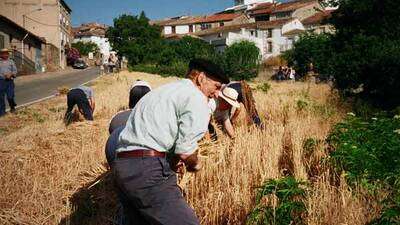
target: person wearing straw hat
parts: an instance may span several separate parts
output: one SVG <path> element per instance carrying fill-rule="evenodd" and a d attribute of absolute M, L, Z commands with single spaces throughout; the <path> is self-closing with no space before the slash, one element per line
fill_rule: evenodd
<path fill-rule="evenodd" d="M 7 95 L 7 99 L 10 107 L 10 112 L 15 112 L 16 102 L 15 104 L 14 95 L 14 79 L 16 78 L 17 70 L 17 69 L 13 60 L 9 58 L 9 50 L 7 49 L 1 49 L 0 52 L 0 116 L 4 115 L 5 113 L 5 95 Z"/>
<path fill-rule="evenodd" d="M 217 105 L 216 109 L 214 113 L 214 118 L 217 123 L 221 126 L 222 126 L 225 132 L 230 138 L 234 138 L 235 133 L 234 130 L 231 120 L 231 113 L 233 109 L 241 108 L 240 107 L 240 103 L 237 101 L 238 97 L 238 93 L 235 89 L 228 87 L 224 87 L 221 92 L 220 90 L 217 100 L 216 98 L 216 105 Z"/>

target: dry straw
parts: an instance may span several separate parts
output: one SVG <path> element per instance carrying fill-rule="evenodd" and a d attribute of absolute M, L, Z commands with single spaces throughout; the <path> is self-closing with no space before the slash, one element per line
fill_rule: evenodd
<path fill-rule="evenodd" d="M 303 143 L 307 138 L 324 139 L 333 124 L 341 119 L 342 111 L 328 86 L 302 83 L 272 83 L 272 87 L 268 94 L 254 90 L 259 113 L 266 123 L 265 130 L 259 130 L 247 125 L 243 116 L 236 130 L 237 134 L 234 141 L 229 140 L 220 133 L 218 143 L 203 143 L 200 151 L 203 168 L 198 174 L 185 174 L 180 182 L 187 200 L 195 209 L 203 225 L 242 224 L 253 205 L 256 188 L 266 179 L 279 177 L 288 170 L 299 179 L 314 181 L 307 202 L 309 214 L 307 224 L 364 224 L 376 213 L 377 207 L 367 203 L 368 199 L 355 195 L 360 191 L 352 190 L 342 180 L 332 183 L 332 174 L 327 169 L 310 176 L 308 163 L 314 160 L 304 160 Z M 113 185 L 105 163 L 104 145 L 108 136 L 108 123 L 113 114 L 127 106 L 129 86 L 138 78 L 148 81 L 154 87 L 177 79 L 175 78 L 163 78 L 153 75 L 123 72 L 115 76 L 106 76 L 94 82 L 95 95 L 97 106 L 94 122 L 77 122 L 65 128 L 62 121 L 66 103 L 65 96 L 59 96 L 49 101 L 32 106 L 28 109 L 21 110 L 19 114 L 7 116 L 1 119 L 1 124 L 14 129 L 1 131 L 0 148 L 0 224 L 80 224 L 106 225 L 111 223 L 117 206 Z M 306 157 L 318 159 L 326 155 L 323 146 Z M 299 109 L 297 102 L 305 98 L 309 104 Z M 24 124 L 16 125 L 13 122 L 22 120 Z M 329 110 L 334 112 L 327 115 Z"/>

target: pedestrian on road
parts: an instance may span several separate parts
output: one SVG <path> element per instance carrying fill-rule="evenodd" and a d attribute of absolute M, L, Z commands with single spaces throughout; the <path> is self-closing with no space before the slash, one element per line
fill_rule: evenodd
<path fill-rule="evenodd" d="M 14 79 L 16 78 L 17 70 L 14 61 L 11 59 L 9 59 L 9 50 L 7 49 L 1 49 L 0 52 L 0 116 L 3 116 L 5 113 L 5 96 L 6 94 L 7 98 L 10 108 L 10 112 L 15 112 L 15 108 L 17 104 L 15 103 L 14 96 L 15 98 L 14 89 L 15 88 Z"/>
<path fill-rule="evenodd" d="M 151 91 L 151 86 L 145 81 L 138 79 L 132 86 L 130 91 L 129 100 L 129 108 L 131 109 L 135 107 L 135 106 L 144 95 Z"/>
<path fill-rule="evenodd" d="M 228 83 L 229 79 L 225 76 L 220 68 L 210 61 L 201 59 L 195 59 L 190 62 L 187 78 L 160 87 L 145 95 L 134 109 L 119 137 L 117 147 L 117 156 L 112 166 L 119 196 L 121 200 L 125 213 L 132 224 L 189 225 L 199 225 L 199 221 L 194 212 L 186 202 L 177 183 L 177 177 L 175 172 L 180 163 L 170 165 L 166 158 L 167 154 L 182 161 L 189 172 L 196 172 L 201 168 L 197 155 L 198 142 L 206 132 L 210 117 L 210 112 L 207 99 L 216 96 L 223 83 Z"/>
<path fill-rule="evenodd" d="M 68 125 L 72 122 L 73 114 L 72 116 L 72 111 L 75 105 L 77 105 L 80 113 L 83 115 L 86 120 L 93 120 L 93 113 L 95 109 L 95 105 L 94 94 L 93 89 L 89 87 L 81 85 L 77 87 L 70 90 L 67 95 L 67 110 L 65 114 L 64 121 L 66 125 Z"/>

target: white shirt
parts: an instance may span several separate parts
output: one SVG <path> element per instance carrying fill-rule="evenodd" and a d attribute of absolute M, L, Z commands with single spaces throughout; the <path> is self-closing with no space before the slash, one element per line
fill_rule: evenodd
<path fill-rule="evenodd" d="M 140 149 L 152 149 L 161 152 L 169 152 L 177 154 L 191 154 L 196 150 L 198 146 L 197 142 L 203 137 L 207 130 L 210 117 L 207 97 L 195 86 L 191 80 L 184 79 L 179 81 L 167 84 L 156 89 L 145 95 L 134 108 L 127 122 L 126 126 L 119 136 L 117 152 L 129 151 Z"/>

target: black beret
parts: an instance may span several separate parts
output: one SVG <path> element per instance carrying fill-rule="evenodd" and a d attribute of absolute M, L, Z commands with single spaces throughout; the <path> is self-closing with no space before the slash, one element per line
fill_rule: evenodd
<path fill-rule="evenodd" d="M 190 61 L 189 66 L 189 71 L 196 70 L 206 73 L 206 75 L 213 79 L 214 79 L 224 84 L 228 84 L 230 82 L 229 78 L 219 66 L 211 61 L 206 59 L 197 58 Z"/>

